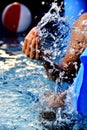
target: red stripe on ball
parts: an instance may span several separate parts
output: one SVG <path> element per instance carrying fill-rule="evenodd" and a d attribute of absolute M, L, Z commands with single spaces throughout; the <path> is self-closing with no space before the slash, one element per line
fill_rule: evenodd
<path fill-rule="evenodd" d="M 4 25 L 9 31 L 16 32 L 18 27 L 20 16 L 21 7 L 19 3 L 15 4 L 14 4 L 8 8 L 4 16 Z"/>

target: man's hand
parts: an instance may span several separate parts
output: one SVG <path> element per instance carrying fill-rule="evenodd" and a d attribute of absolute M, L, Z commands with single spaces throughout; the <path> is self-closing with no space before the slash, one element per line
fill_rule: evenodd
<path fill-rule="evenodd" d="M 33 58 L 39 60 L 40 56 L 39 52 L 40 54 L 39 46 L 40 48 L 40 43 L 39 45 L 40 41 L 39 43 L 38 29 L 35 27 L 33 28 L 32 28 L 25 38 L 24 40 L 24 44 L 22 48 L 23 53 L 24 53 L 28 56 L 33 59 Z"/>
<path fill-rule="evenodd" d="M 67 92 L 65 91 L 61 91 L 59 92 L 47 93 L 46 96 L 46 102 L 48 107 L 56 108 L 57 107 L 63 107 L 65 104 L 64 103 L 66 96 Z"/>

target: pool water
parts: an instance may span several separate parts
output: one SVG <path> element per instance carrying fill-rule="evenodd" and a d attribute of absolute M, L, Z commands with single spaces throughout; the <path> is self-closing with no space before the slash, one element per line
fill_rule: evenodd
<path fill-rule="evenodd" d="M 55 83 L 50 81 L 45 74 L 44 68 L 43 68 L 42 64 L 38 61 L 32 60 L 28 58 L 21 52 L 21 48 L 20 47 L 20 51 L 15 51 L 13 52 L 18 52 L 14 55 L 5 53 L 7 52 L 1 48 L 0 53 L 1 57 L 0 58 L 0 130 L 42 130 L 41 120 L 39 119 L 39 115 L 42 110 L 42 108 L 39 103 L 39 97 L 41 92 L 42 96 L 44 92 L 47 91 L 52 90 Z"/>
<path fill-rule="evenodd" d="M 68 100 L 70 103 L 70 99 L 69 95 L 67 101 L 66 105 L 67 104 L 65 108 L 52 109 L 52 108 L 49 109 L 44 102 L 44 94 L 48 92 L 55 91 L 56 86 L 58 85 L 54 82 L 53 82 L 46 76 L 45 71 L 41 62 L 39 61 L 33 60 L 27 57 L 22 53 L 21 48 L 19 44 L 13 46 L 16 46 L 12 48 L 14 41 L 11 45 L 11 43 L 9 44 L 8 42 L 8 45 L 4 43 L 0 48 L 0 130 L 69 130 L 87 130 L 87 118 L 80 115 L 75 111 L 73 111 L 73 109 L 70 105 L 69 107 Z M 54 119 L 50 119 L 44 118 L 44 114 L 42 117 L 42 114 L 47 112 L 54 112 L 57 114 L 52 116 L 53 118 Z M 48 116 L 48 118 L 51 117 L 51 113 Z"/>

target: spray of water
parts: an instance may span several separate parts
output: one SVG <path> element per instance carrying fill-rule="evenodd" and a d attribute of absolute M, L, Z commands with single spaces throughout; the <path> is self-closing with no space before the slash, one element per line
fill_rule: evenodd
<path fill-rule="evenodd" d="M 56 3 L 52 3 L 52 6 L 50 10 L 43 16 L 41 20 L 38 24 L 37 27 L 39 31 L 39 34 L 41 46 L 41 51 L 45 50 L 44 51 L 44 53 L 42 53 L 43 57 L 43 60 L 49 61 L 51 65 L 56 64 L 60 64 L 61 60 L 65 55 L 67 47 L 67 45 L 66 43 L 68 40 L 71 29 L 68 22 L 67 21 L 65 17 L 61 17 L 59 14 L 60 8 L 62 7 L 58 7 Z M 63 108 L 58 108 L 56 111 L 56 119 L 53 123 L 52 121 L 52 126 L 50 121 L 50 123 L 48 123 L 50 129 L 53 125 L 53 128 L 58 129 L 69 129 L 76 130 L 80 128 L 84 125 L 87 120 L 87 119 L 83 120 L 83 119 L 77 112 L 73 107 L 71 103 L 72 97 L 73 85 L 71 88 L 70 86 L 67 92 L 67 97 L 65 100 L 65 107 Z M 39 87 L 39 96 L 41 104 L 40 104 L 44 110 L 49 111 L 48 107 L 46 107 L 47 105 L 45 101 L 44 90 L 44 88 Z M 85 30 L 81 31 L 77 28 L 72 28 L 72 29 L 80 34 L 84 34 L 86 37 L 87 31 L 87 20 L 85 20 L 82 22 L 82 26 L 85 28 L 83 29 Z M 65 84 L 61 80 L 61 86 Z M 60 72 L 60 77 L 62 77 L 62 74 L 65 72 L 61 73 Z M 61 89 L 57 87 L 57 91 Z M 50 69 L 49 71 L 51 72 L 52 70 Z M 45 92 L 46 90 L 46 85 L 45 87 Z M 57 81 L 57 83 L 60 82 L 60 81 Z M 83 127 L 86 128 L 87 128 L 87 126 Z M 60 80 L 59 78 L 56 80 Z M 40 86 L 43 86 L 43 82 L 42 85 Z M 41 83 L 41 82 L 42 81 L 38 82 Z M 56 86 L 55 89 L 56 91 Z M 47 124 L 47 120 L 46 123 Z"/>
<path fill-rule="evenodd" d="M 44 50 L 43 59 L 48 60 L 50 60 L 51 64 L 53 62 L 54 64 L 54 61 L 57 65 L 58 64 L 60 60 L 59 59 L 65 55 L 64 52 L 65 54 L 65 49 L 67 45 L 66 44 L 67 35 L 68 35 L 70 30 L 68 22 L 67 22 L 65 17 L 61 17 L 59 13 L 60 9 L 60 7 L 58 7 L 56 3 L 52 3 L 52 6 L 48 12 L 49 13 L 47 13 L 43 16 L 41 20 L 38 24 L 37 27 L 39 30 L 39 34 L 41 46 L 42 49 Z M 47 57 L 48 55 L 48 59 Z"/>
<path fill-rule="evenodd" d="M 56 64 L 60 64 L 61 60 L 65 55 L 67 47 L 67 43 L 71 28 L 70 30 L 70 28 L 69 24 L 66 19 L 65 17 L 62 17 L 59 15 L 60 7 L 58 7 L 56 3 L 52 3 L 52 6 L 50 10 L 45 15 L 38 24 L 37 27 L 39 30 L 39 34 L 42 52 L 44 49 L 44 53 L 42 53 L 43 57 L 43 60 L 49 61 L 51 65 Z M 67 92 L 67 97 L 65 101 L 65 105 L 67 105 L 63 108 L 58 108 L 56 111 L 56 119 L 52 125 L 57 128 L 60 129 L 70 129 L 75 130 L 81 128 L 82 123 L 78 124 L 78 116 L 77 112 L 73 107 L 71 103 L 72 95 L 72 88 L 74 87 L 70 87 Z M 82 34 L 86 32 L 87 28 L 86 27 L 84 31 L 80 31 L 80 30 L 76 28 L 72 28 L 79 33 L 83 33 Z M 87 26 L 87 20 L 86 20 L 82 22 L 82 24 L 84 27 Z M 62 77 L 62 74 L 65 72 L 61 72 L 63 73 L 60 73 L 60 77 Z M 41 99 L 43 100 L 43 102 L 45 101 L 45 97 Z M 49 71 L 51 72 L 52 70 L 50 69 Z M 59 78 L 56 80 L 60 80 Z M 59 82 L 61 81 L 57 81 L 57 83 Z M 46 106 L 46 104 L 43 105 Z M 63 86 L 63 83 L 62 84 Z M 42 95 L 41 96 L 42 98 Z"/>

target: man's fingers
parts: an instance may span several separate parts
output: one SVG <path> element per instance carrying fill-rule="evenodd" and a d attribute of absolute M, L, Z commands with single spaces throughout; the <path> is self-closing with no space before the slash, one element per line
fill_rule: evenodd
<path fill-rule="evenodd" d="M 25 39 L 24 42 L 22 49 L 22 51 L 24 54 L 27 47 L 27 39 Z"/>
<path fill-rule="evenodd" d="M 27 43 L 25 53 L 27 56 L 30 56 L 31 48 L 32 41 L 32 37 L 28 37 L 30 38 L 27 38 Z"/>
<path fill-rule="evenodd" d="M 35 44 L 36 46 L 35 42 L 35 38 L 34 40 L 33 38 L 32 43 L 30 46 L 30 58 L 34 58 L 35 56 Z"/>
<path fill-rule="evenodd" d="M 24 44 L 22 48 L 23 53 L 24 53 L 31 58 L 39 59 L 39 42 L 38 38 L 39 40 L 38 35 L 38 31 L 36 27 L 32 29 L 25 38 L 24 40 Z"/>
<path fill-rule="evenodd" d="M 39 40 L 37 36 L 36 41 L 36 55 L 35 59 L 37 59 L 37 61 L 40 57 L 40 49 L 38 48 L 40 48 L 39 44 Z"/>
<path fill-rule="evenodd" d="M 36 27 L 35 27 L 31 30 L 30 34 L 35 37 L 39 36 L 38 35 L 38 31 Z"/>

